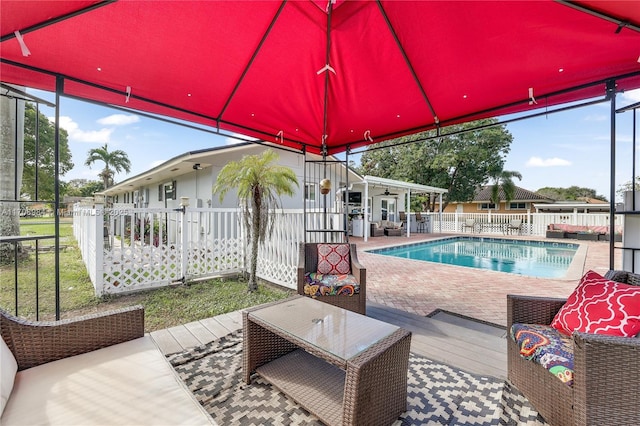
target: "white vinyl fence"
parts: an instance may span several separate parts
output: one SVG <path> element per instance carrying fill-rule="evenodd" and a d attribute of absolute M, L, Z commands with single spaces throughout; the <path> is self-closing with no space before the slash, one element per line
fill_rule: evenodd
<path fill-rule="evenodd" d="M 132 292 L 144 289 L 241 272 L 249 268 L 248 249 L 245 245 L 244 229 L 238 209 L 202 208 L 157 209 L 118 207 L 107 209 L 76 204 L 74 208 L 73 223 L 74 234 L 97 295 Z M 274 231 L 258 252 L 258 277 L 295 290 L 299 243 L 305 241 L 341 241 L 345 234 L 344 216 L 337 214 L 324 215 L 319 212 L 307 211 L 306 227 L 317 231 L 305 233 L 305 220 L 303 209 L 277 211 Z M 477 229 L 483 234 L 503 235 L 510 220 L 522 219 L 521 235 L 544 236 L 548 224 L 555 223 L 608 226 L 609 214 L 486 214 L 430 213 L 434 233 L 460 233 L 465 219 L 472 218 L 482 226 Z M 621 225 L 622 217 L 616 215 L 616 226 Z"/>
<path fill-rule="evenodd" d="M 202 208 L 185 207 L 177 209 L 116 207 L 108 209 L 75 204 L 73 228 L 83 258 L 97 295 L 122 293 L 240 272 L 248 268 L 248 249 L 245 245 L 244 229 L 238 209 Z M 296 269 L 298 261 L 298 244 L 304 240 L 304 216 L 302 210 L 284 210 L 278 212 L 273 233 L 260 248 L 258 260 L 257 275 L 271 282 L 290 288 L 296 288 Z M 317 212 L 307 212 L 307 224 L 319 229 L 322 225 Z M 337 235 L 345 233 L 339 229 L 337 220 L 334 229 Z M 308 236 L 309 241 L 317 240 L 322 234 Z"/>
<path fill-rule="evenodd" d="M 610 215 L 606 213 L 524 213 L 510 214 L 494 213 L 490 212 L 484 213 L 441 213 L 443 214 L 433 213 L 428 214 L 431 218 L 433 225 L 433 232 L 451 233 L 470 232 L 462 227 L 466 219 L 474 219 L 476 224 L 476 231 L 485 234 L 504 235 L 507 230 L 507 226 L 511 220 L 521 220 L 521 226 L 520 235 L 544 237 L 549 224 L 566 224 L 586 226 L 609 226 Z M 621 215 L 614 215 L 616 230 L 622 230 L 625 217 Z"/>

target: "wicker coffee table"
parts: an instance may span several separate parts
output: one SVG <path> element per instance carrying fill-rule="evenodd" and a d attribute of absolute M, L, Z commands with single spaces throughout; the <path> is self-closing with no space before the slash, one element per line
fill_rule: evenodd
<path fill-rule="evenodd" d="M 252 372 L 256 372 L 328 425 L 391 424 L 407 408 L 407 374 L 411 335 L 409 331 L 344 309 L 305 297 L 297 296 L 285 300 L 252 308 L 243 313 L 244 344 L 243 349 L 244 381 L 250 384 Z"/>

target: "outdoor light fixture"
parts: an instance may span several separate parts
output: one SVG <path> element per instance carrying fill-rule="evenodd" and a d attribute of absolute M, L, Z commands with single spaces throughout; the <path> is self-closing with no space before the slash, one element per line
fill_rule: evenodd
<path fill-rule="evenodd" d="M 200 164 L 201 163 L 197 163 L 195 164 L 191 167 L 195 170 L 201 170 L 202 168 Z"/>
<path fill-rule="evenodd" d="M 325 178 L 326 179 L 321 180 L 319 184 L 321 194 L 325 195 L 329 193 L 331 189 L 331 182 L 330 180 Z"/>

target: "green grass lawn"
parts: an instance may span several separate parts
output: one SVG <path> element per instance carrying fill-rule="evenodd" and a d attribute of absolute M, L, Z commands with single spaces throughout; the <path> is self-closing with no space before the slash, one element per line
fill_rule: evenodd
<path fill-rule="evenodd" d="M 268 284 L 261 284 L 257 292 L 247 293 L 247 283 L 239 279 L 214 279 L 191 284 L 160 288 L 127 295 L 95 297 L 94 290 L 72 233 L 72 225 L 68 221 L 60 224 L 60 244 L 68 247 L 60 253 L 60 295 L 61 317 L 65 318 L 139 304 L 145 306 L 145 330 L 150 331 L 170 327 L 268 302 L 285 298 L 295 291 Z M 17 272 L 18 278 L 18 315 L 35 320 L 36 306 L 41 320 L 55 320 L 55 267 L 53 251 L 42 252 L 37 255 L 32 251 L 27 259 L 20 262 Z M 0 267 L 0 306 L 13 313 L 15 309 L 15 272 L 13 264 Z M 54 226 L 52 219 L 31 218 L 21 222 L 21 235 L 53 235 Z M 48 242 L 41 241 L 40 245 L 54 245 L 52 240 Z M 36 273 L 38 283 L 36 296 Z"/>

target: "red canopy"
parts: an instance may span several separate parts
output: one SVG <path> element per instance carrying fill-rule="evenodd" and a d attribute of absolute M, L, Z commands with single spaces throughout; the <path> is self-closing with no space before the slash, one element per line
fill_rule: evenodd
<path fill-rule="evenodd" d="M 492 116 L 605 95 L 605 80 L 615 78 L 619 90 L 640 87 L 640 1 L 579 1 L 570 5 L 557 1 L 179 1 L 58 2 L 1 0 L 1 81 L 52 91 L 56 89 L 56 76 L 64 76 L 64 94 L 183 119 L 290 146 L 320 153 L 325 142 L 328 154 L 414 132 L 478 118 Z"/>

